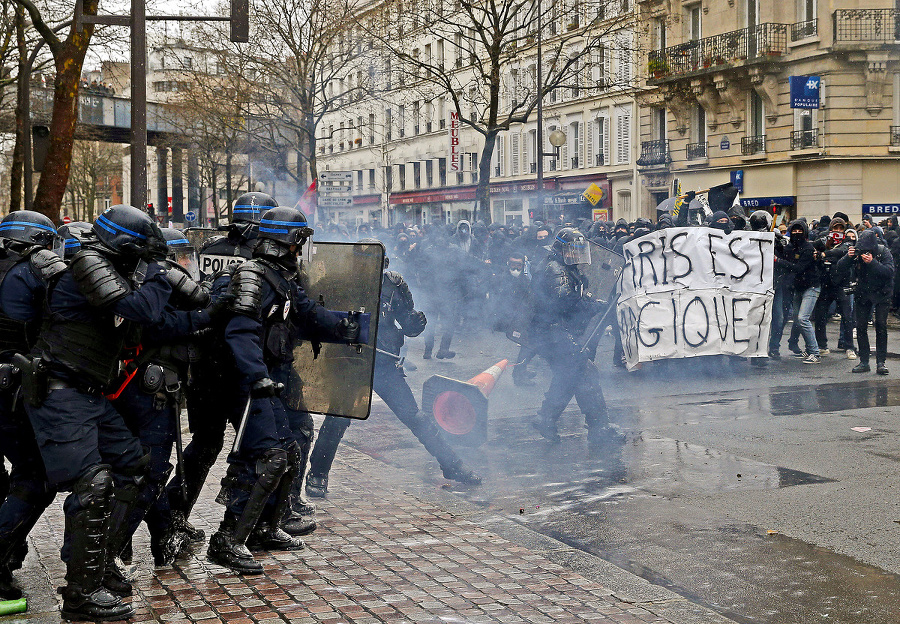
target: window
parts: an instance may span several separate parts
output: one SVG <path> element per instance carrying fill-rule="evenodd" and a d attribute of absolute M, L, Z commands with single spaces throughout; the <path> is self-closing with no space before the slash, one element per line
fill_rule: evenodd
<path fill-rule="evenodd" d="M 425 172 L 426 186 L 430 187 L 434 186 L 433 171 L 433 160 L 430 159 L 425 161 Z"/>
<path fill-rule="evenodd" d="M 702 36 L 701 31 L 701 8 L 700 3 L 686 8 L 687 17 L 686 21 L 686 25 L 688 29 L 688 40 L 693 41 L 699 40 Z"/>
<path fill-rule="evenodd" d="M 616 164 L 626 164 L 630 162 L 631 144 L 630 136 L 631 126 L 631 106 L 627 105 L 618 108 L 616 115 Z"/>
<path fill-rule="evenodd" d="M 421 162 L 413 162 L 413 176 L 414 188 L 421 188 Z"/>
<path fill-rule="evenodd" d="M 447 158 L 438 158 L 438 170 L 439 186 L 444 187 L 447 185 Z"/>
<path fill-rule="evenodd" d="M 399 186 L 400 190 L 406 190 L 406 165 L 401 163 L 398 167 L 398 178 Z"/>
<path fill-rule="evenodd" d="M 188 69 L 192 69 L 193 65 L 193 61 L 192 57 L 188 56 L 184 56 L 186 57 L 183 57 L 183 63 L 182 61 L 183 68 Z"/>
<path fill-rule="evenodd" d="M 375 177 L 375 169 L 373 168 L 368 170 L 369 174 L 369 187 L 368 185 L 369 190 L 375 190 L 376 186 Z"/>
<path fill-rule="evenodd" d="M 393 189 L 393 167 L 389 166 L 384 167 L 385 185 L 385 190 L 390 193 Z"/>
<path fill-rule="evenodd" d="M 631 193 L 628 191 L 622 191 L 617 194 L 618 214 L 627 219 L 630 217 L 631 207 Z"/>
<path fill-rule="evenodd" d="M 656 141 L 665 140 L 667 137 L 667 130 L 666 109 L 662 108 L 653 108 L 651 111 L 651 138 Z"/>
<path fill-rule="evenodd" d="M 705 110 L 702 106 L 698 105 L 694 109 L 693 113 L 692 134 L 693 143 L 705 143 L 707 140 L 707 133 L 706 114 Z"/>
<path fill-rule="evenodd" d="M 511 165 L 510 170 L 510 175 L 515 176 L 520 174 L 520 135 L 517 131 L 510 134 L 510 150 L 511 154 L 510 161 Z"/>
<path fill-rule="evenodd" d="M 817 115 L 818 111 L 815 109 L 794 109 L 794 130 L 791 135 L 791 148 L 795 150 L 811 148 L 818 146 Z"/>
<path fill-rule="evenodd" d="M 816 0 L 796 0 L 797 4 L 796 19 L 797 22 L 808 22 L 816 19 Z"/>
<path fill-rule="evenodd" d="M 592 160 L 589 164 L 593 166 L 602 166 L 610 163 L 608 155 L 608 119 L 602 116 L 598 116 L 591 125 L 591 130 L 588 135 L 588 149 L 589 155 Z"/>
<path fill-rule="evenodd" d="M 662 17 L 654 20 L 654 26 L 655 44 L 654 49 L 658 50 L 662 50 L 667 47 L 666 26 L 666 19 Z"/>
<path fill-rule="evenodd" d="M 405 110 L 405 106 L 401 105 L 398 109 L 398 134 L 401 139 L 405 136 L 405 125 L 406 119 Z"/>
<path fill-rule="evenodd" d="M 375 114 L 370 112 L 368 121 L 369 139 L 369 144 L 374 144 L 375 140 Z"/>
<path fill-rule="evenodd" d="M 749 111 L 748 130 L 750 136 L 761 136 L 765 134 L 764 115 L 764 104 L 761 98 L 756 91 L 750 91 L 748 111 Z"/>
<path fill-rule="evenodd" d="M 362 192 L 363 188 L 363 172 L 364 171 L 361 170 L 357 171 L 357 190 Z"/>
<path fill-rule="evenodd" d="M 393 124 L 392 116 L 392 112 L 389 107 L 385 112 L 385 120 L 384 129 L 385 127 L 386 140 L 389 141 L 392 139 L 392 122 Z"/>

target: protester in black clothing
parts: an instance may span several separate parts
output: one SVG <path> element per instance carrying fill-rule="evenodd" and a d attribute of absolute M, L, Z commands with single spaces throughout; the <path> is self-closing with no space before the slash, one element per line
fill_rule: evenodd
<path fill-rule="evenodd" d="M 803 359 L 804 363 L 814 364 L 819 362 L 819 349 L 812 324 L 810 320 L 821 286 L 819 267 L 816 260 L 816 250 L 808 239 L 808 228 L 805 221 L 799 219 L 792 222 L 788 229 L 790 235 L 789 242 L 781 247 L 781 252 L 777 243 L 775 249 L 776 281 L 779 270 L 783 271 L 781 278 L 787 278 L 793 289 L 793 306 L 795 334 L 793 328 L 788 345 L 795 357 Z M 777 357 L 784 326 L 783 316 L 779 314 L 780 303 L 777 297 L 773 309 L 773 323 L 769 347 L 770 357 Z M 806 349 L 801 351 L 798 344 L 800 333 L 804 338 Z"/>
<path fill-rule="evenodd" d="M 874 321 L 876 336 L 876 373 L 883 375 L 889 374 L 886 366 L 887 346 L 887 316 L 893 289 L 894 263 L 891 252 L 883 245 L 878 244 L 875 232 L 868 230 L 861 234 L 855 247 L 851 247 L 843 258 L 838 262 L 837 269 L 839 275 L 850 273 L 856 277 L 855 295 L 857 340 L 859 344 L 859 362 L 852 372 L 859 373 L 869 372 L 870 347 L 867 332 L 869 319 L 874 311 Z"/>

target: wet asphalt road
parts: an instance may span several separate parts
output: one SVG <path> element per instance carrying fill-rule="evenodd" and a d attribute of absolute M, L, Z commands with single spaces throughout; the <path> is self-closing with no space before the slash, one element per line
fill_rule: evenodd
<path fill-rule="evenodd" d="M 560 421 L 561 443 L 544 442 L 528 425 L 550 380 L 544 361 L 535 360 L 536 386 L 516 388 L 507 371 L 490 396 L 488 439 L 480 448 L 460 447 L 459 452 L 486 479 L 482 488 L 453 488 L 453 492 L 490 514 L 509 519 L 599 557 L 743 623 L 831 622 L 876 624 L 900 622 L 900 508 L 896 483 L 900 470 L 900 359 L 888 360 L 891 376 L 850 375 L 853 363 L 840 354 L 825 356 L 821 365 L 804 365 L 790 357 L 759 370 L 742 361 L 714 358 L 653 363 L 630 373 L 611 367 L 611 340 L 605 337 L 598 360 L 613 421 L 621 427 L 626 439 L 589 448 L 578 407 L 572 402 Z M 419 473 L 426 482 L 441 482 L 436 463 L 378 400 L 369 421 L 351 426 L 344 441 L 382 461 Z M 422 360 L 422 340 L 411 340 L 409 358 L 419 369 L 407 375 L 418 399 L 423 381 L 435 373 L 464 381 L 506 357 L 513 362 L 518 348 L 499 334 L 480 332 L 455 339 L 453 347 L 460 355 L 451 360 Z M 890 331 L 889 351 L 900 352 L 900 331 Z"/>

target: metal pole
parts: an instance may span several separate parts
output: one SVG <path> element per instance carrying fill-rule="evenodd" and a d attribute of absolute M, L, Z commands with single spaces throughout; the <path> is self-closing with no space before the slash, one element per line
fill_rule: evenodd
<path fill-rule="evenodd" d="M 184 198 L 183 173 L 183 150 L 179 147 L 172 147 L 172 208 L 171 223 L 177 227 L 182 227 L 184 220 L 183 200 Z"/>
<path fill-rule="evenodd" d="M 536 62 L 537 106 L 537 118 L 536 141 L 537 164 L 536 197 L 542 219 L 547 222 L 546 208 L 544 201 L 544 171 L 543 167 L 544 153 L 543 120 L 543 108 L 542 104 L 543 98 L 542 53 L 542 13 L 543 3 L 538 2 L 537 19 L 537 55 Z"/>
<path fill-rule="evenodd" d="M 140 209 L 146 211 L 148 194 L 147 173 L 147 126 L 146 103 L 147 99 L 146 80 L 146 0 L 132 0 L 131 23 L 131 151 L 130 171 L 131 175 L 131 204 Z"/>
<path fill-rule="evenodd" d="M 156 147 L 157 157 L 157 202 L 156 213 L 157 219 L 161 227 L 165 226 L 168 216 L 168 148 L 163 146 Z"/>

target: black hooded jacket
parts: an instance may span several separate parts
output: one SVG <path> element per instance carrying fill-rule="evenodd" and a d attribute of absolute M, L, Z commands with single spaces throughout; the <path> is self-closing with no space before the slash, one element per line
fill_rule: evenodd
<path fill-rule="evenodd" d="M 784 244 L 780 255 L 776 245 L 776 269 L 784 274 L 785 279 L 792 283 L 795 290 L 803 291 L 809 288 L 821 286 L 820 263 L 816 258 L 816 252 L 812 243 L 808 240 L 809 230 L 805 221 L 798 219 L 789 224 L 788 233 L 799 226 L 803 229 L 801 240 L 797 242 L 790 240 Z"/>
<path fill-rule="evenodd" d="M 855 294 L 857 298 L 862 298 L 877 303 L 883 302 L 891 297 L 893 289 L 894 271 L 894 261 L 890 250 L 879 244 L 876 233 L 871 230 L 866 230 L 860 234 L 853 257 L 846 255 L 837 263 L 836 274 L 839 280 L 844 281 L 855 272 L 857 283 Z M 866 253 L 871 253 L 873 257 L 870 263 L 865 263 L 860 256 Z"/>

